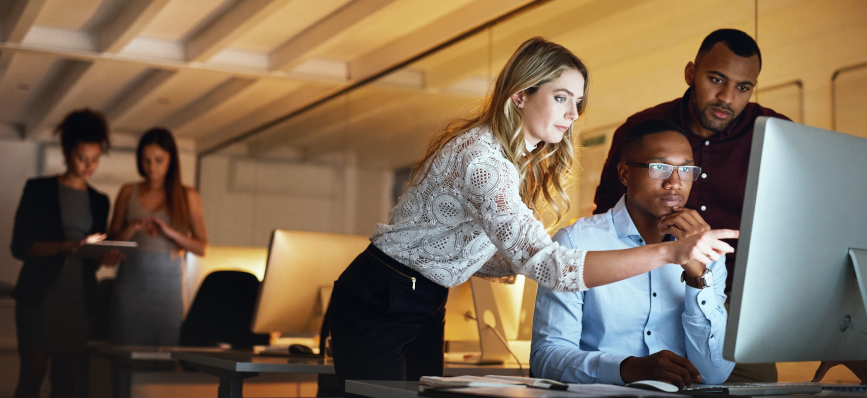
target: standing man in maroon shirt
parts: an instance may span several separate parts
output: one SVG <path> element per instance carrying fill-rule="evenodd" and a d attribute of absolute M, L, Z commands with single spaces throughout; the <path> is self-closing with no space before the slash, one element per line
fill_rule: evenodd
<path fill-rule="evenodd" d="M 688 62 L 685 69 L 685 79 L 689 87 L 683 97 L 642 111 L 631 116 L 615 133 L 595 196 L 596 214 L 606 212 L 615 205 L 626 190 L 616 174 L 625 132 L 639 122 L 650 119 L 664 119 L 680 126 L 687 132 L 696 165 L 703 169 L 700 178 L 694 182 L 686 207 L 697 210 L 713 229 L 739 229 L 754 125 L 757 116 L 768 116 L 790 120 L 785 116 L 749 101 L 757 82 L 762 63 L 760 51 L 755 41 L 744 32 L 732 29 L 721 29 L 710 34 L 703 41 L 694 62 Z M 777 375 L 774 363 L 759 366 L 737 367 L 732 375 L 732 381 L 776 381 Z M 727 292 L 731 290 L 736 253 L 725 256 L 728 278 L 726 282 Z M 735 248 L 737 241 L 728 241 Z"/>
<path fill-rule="evenodd" d="M 606 212 L 615 205 L 626 191 L 617 174 L 617 167 L 625 133 L 636 124 L 649 119 L 663 119 L 681 126 L 688 136 L 696 165 L 703 169 L 700 178 L 694 182 L 685 207 L 699 211 L 702 218 L 714 229 L 739 229 L 754 125 L 757 117 L 766 116 L 790 120 L 785 116 L 749 101 L 762 65 L 760 51 L 755 41 L 744 32 L 732 29 L 720 29 L 707 36 L 702 43 L 694 61 L 686 64 L 685 79 L 689 87 L 683 97 L 634 114 L 615 132 L 595 198 L 596 214 Z M 777 381 L 777 374 L 775 364 L 736 365 L 728 381 Z M 820 381 L 831 367 L 841 364 L 849 369 L 867 386 L 867 361 L 822 362 L 813 381 Z M 727 281 L 727 294 L 731 288 L 736 253 L 726 255 Z M 728 241 L 735 248 L 737 241 Z"/>

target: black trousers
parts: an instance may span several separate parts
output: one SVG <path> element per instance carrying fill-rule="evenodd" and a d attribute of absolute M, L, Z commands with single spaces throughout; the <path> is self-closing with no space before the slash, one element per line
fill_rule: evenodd
<path fill-rule="evenodd" d="M 420 274 L 389 257 L 371 244 L 367 250 L 359 255 L 349 266 L 335 283 L 330 304 L 330 321 L 335 371 L 342 385 L 348 380 L 404 380 L 417 381 L 422 376 L 442 376 L 444 364 L 444 318 L 448 289 L 425 278 Z M 415 290 L 409 277 L 416 277 Z"/>
<path fill-rule="evenodd" d="M 50 374 L 51 389 L 50 398 L 72 398 L 86 395 L 82 387 L 81 376 L 86 363 L 85 354 L 77 353 L 51 353 L 44 351 L 19 351 L 20 360 L 19 379 L 14 398 L 40 398 L 40 391 L 44 377 L 48 370 L 49 358 L 51 359 Z"/>

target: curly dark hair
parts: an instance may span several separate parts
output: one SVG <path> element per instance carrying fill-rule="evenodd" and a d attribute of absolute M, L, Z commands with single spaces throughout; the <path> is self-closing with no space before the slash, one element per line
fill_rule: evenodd
<path fill-rule="evenodd" d="M 79 143 L 94 143 L 99 144 L 103 152 L 107 151 L 110 147 L 109 130 L 106 120 L 102 114 L 89 108 L 85 108 L 70 112 L 57 127 L 54 132 L 60 135 L 61 145 L 65 154 L 69 153 L 75 149 Z"/>

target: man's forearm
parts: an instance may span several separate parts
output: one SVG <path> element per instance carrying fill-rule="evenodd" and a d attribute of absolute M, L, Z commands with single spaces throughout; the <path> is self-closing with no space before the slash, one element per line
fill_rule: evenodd
<path fill-rule="evenodd" d="M 728 377 L 734 367 L 734 363 L 723 359 L 722 354 L 727 320 L 725 311 L 719 298 L 711 289 L 704 289 L 697 294 L 687 294 L 685 298 L 685 311 L 682 318 L 682 322 L 686 339 L 687 358 L 699 371 L 702 376 L 702 382 L 706 384 L 716 384 L 724 382 Z M 686 289 L 694 289 L 687 286 Z"/>
<path fill-rule="evenodd" d="M 611 354 L 599 351 L 583 351 L 573 347 L 549 345 L 540 349 L 534 350 L 531 359 L 531 366 L 536 377 L 556 380 L 567 383 L 576 383 L 587 384 L 592 383 L 623 384 L 620 374 L 620 363 L 629 356 Z"/>

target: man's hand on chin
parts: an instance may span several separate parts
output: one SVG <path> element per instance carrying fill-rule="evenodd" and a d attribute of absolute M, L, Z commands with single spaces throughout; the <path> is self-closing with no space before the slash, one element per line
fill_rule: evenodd
<path fill-rule="evenodd" d="M 706 231 L 711 229 L 696 210 L 679 207 L 672 207 L 673 212 L 662 217 L 658 225 L 662 233 L 673 235 L 678 241 Z M 697 277 L 701 275 L 707 267 L 700 262 L 694 260 L 682 265 L 687 276 L 692 277 Z"/>
<path fill-rule="evenodd" d="M 679 207 L 672 207 L 673 212 L 662 217 L 658 225 L 662 233 L 673 235 L 676 239 L 681 240 L 703 232 L 711 230 L 711 228 L 704 220 L 696 210 Z"/>

